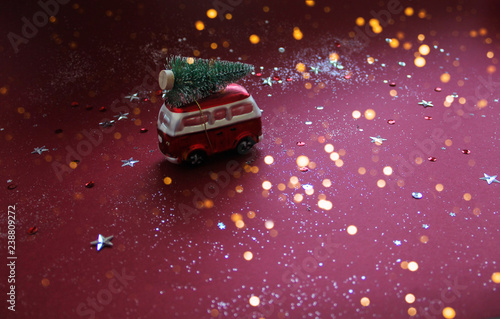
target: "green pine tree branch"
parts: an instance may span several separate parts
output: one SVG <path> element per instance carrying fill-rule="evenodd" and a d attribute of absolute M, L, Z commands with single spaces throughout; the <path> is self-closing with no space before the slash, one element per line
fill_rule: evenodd
<path fill-rule="evenodd" d="M 242 63 L 217 60 L 196 59 L 177 56 L 174 56 L 167 60 L 166 67 L 174 72 L 174 84 L 172 89 L 166 93 L 166 99 L 168 103 L 175 107 L 180 107 L 218 92 L 222 90 L 229 84 L 241 79 L 251 73 L 255 68 L 251 65 Z"/>

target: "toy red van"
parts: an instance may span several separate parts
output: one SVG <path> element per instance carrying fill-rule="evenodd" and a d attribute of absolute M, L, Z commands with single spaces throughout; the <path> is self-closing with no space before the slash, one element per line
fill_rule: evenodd
<path fill-rule="evenodd" d="M 160 150 L 170 162 L 175 163 L 185 162 L 192 165 L 198 165 L 205 161 L 207 156 L 228 150 L 234 149 L 240 154 L 247 154 L 254 145 L 262 140 L 261 111 L 251 95 L 241 86 L 237 84 L 230 84 L 222 91 L 200 100 L 196 103 L 192 103 L 178 108 L 172 106 L 165 102 L 160 109 L 157 125 Z"/>

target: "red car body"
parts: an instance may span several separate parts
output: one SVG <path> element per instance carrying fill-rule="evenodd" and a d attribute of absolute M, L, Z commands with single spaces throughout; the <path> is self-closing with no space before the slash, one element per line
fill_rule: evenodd
<path fill-rule="evenodd" d="M 241 154 L 247 153 L 254 144 L 262 141 L 262 134 L 261 111 L 250 94 L 241 86 L 237 84 L 230 84 L 222 91 L 198 101 L 198 104 L 192 103 L 179 108 L 174 107 L 165 102 L 160 109 L 157 126 L 160 150 L 170 162 L 175 163 L 187 162 L 194 165 L 199 164 L 205 160 L 207 156 L 228 150 L 235 149 Z"/>

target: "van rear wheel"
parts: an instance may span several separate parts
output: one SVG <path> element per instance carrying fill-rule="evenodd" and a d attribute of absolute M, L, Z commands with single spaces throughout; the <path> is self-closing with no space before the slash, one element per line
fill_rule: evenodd
<path fill-rule="evenodd" d="M 254 139 L 251 137 L 246 137 L 242 139 L 241 139 L 236 148 L 238 154 L 242 155 L 247 154 L 256 143 Z"/>
<path fill-rule="evenodd" d="M 206 152 L 205 152 L 201 150 L 195 150 L 188 154 L 187 158 L 186 159 L 186 163 L 192 166 L 196 166 L 200 165 L 206 161 L 207 156 Z"/>

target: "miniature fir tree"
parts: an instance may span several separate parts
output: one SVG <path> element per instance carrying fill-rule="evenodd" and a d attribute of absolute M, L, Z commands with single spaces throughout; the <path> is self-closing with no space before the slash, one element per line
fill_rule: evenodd
<path fill-rule="evenodd" d="M 250 74 L 255 68 L 251 65 L 242 63 L 217 60 L 212 60 L 198 59 L 175 56 L 167 60 L 167 70 L 160 71 L 159 83 L 162 90 L 167 90 L 164 96 L 169 104 L 175 107 L 179 107 L 203 98 L 222 90 L 229 84 L 234 82 Z"/>

